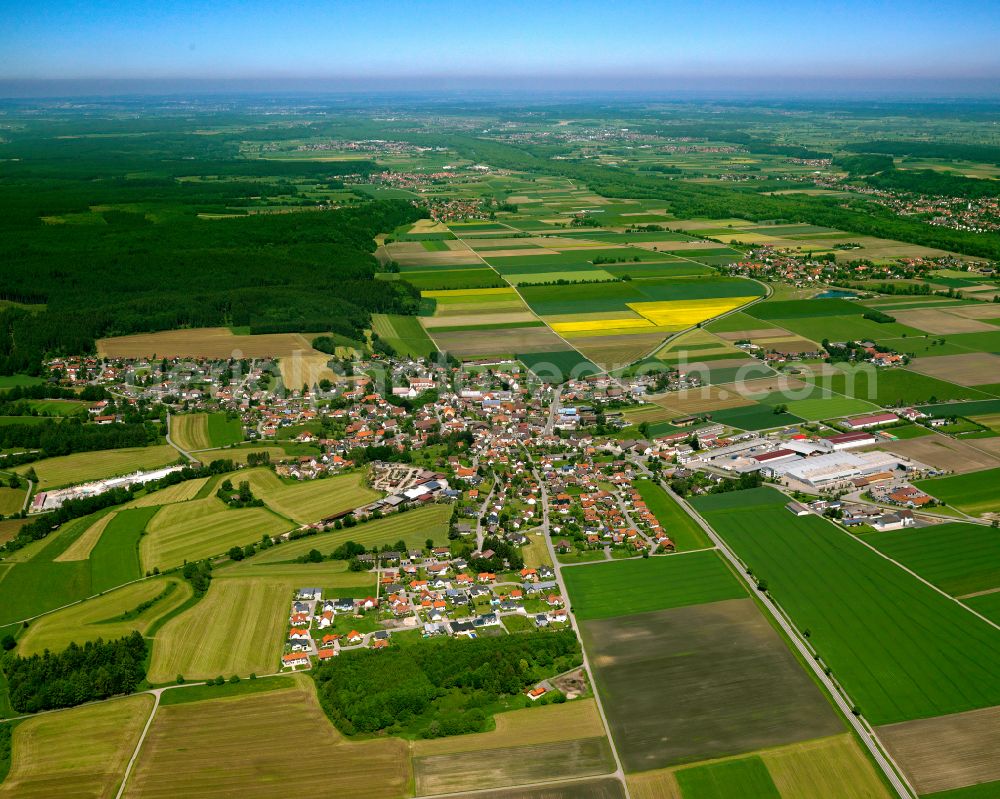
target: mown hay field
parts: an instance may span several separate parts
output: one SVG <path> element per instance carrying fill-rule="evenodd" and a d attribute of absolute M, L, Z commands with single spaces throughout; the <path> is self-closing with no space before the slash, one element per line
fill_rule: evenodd
<path fill-rule="evenodd" d="M 383 340 L 401 355 L 422 358 L 432 354 L 436 349 L 433 342 L 422 327 L 418 318 L 405 316 L 385 314 L 372 314 L 372 330 Z"/>
<path fill-rule="evenodd" d="M 171 485 L 166 488 L 150 492 L 127 504 L 125 508 L 145 507 L 165 505 L 188 501 L 195 498 L 209 478 L 198 478 Z"/>
<path fill-rule="evenodd" d="M 115 516 L 117 512 L 110 512 L 98 518 L 68 547 L 61 554 L 54 558 L 54 562 L 75 561 L 88 560 L 93 549 L 97 544 L 105 529 Z"/>
<path fill-rule="evenodd" d="M 5 516 L 16 514 L 22 509 L 26 496 L 26 488 L 20 488 L 0 487 L 0 515 Z"/>
<path fill-rule="evenodd" d="M 787 496 L 768 488 L 737 492 L 735 501 L 723 493 L 694 499 L 694 506 L 769 588 L 800 629 L 809 628 L 812 644 L 872 724 L 886 724 L 1000 704 L 1000 632 L 818 515 L 798 518 L 785 510 Z"/>
<path fill-rule="evenodd" d="M 264 533 L 274 535 L 291 529 L 292 523 L 264 508 L 257 507 L 232 509 L 213 496 L 162 507 L 146 526 L 146 533 L 140 541 L 140 560 L 145 569 L 157 567 L 162 570 L 180 565 L 186 560 L 195 560 L 224 553 L 234 545 L 242 546 L 259 540 Z"/>
<path fill-rule="evenodd" d="M 310 523 L 366 504 L 379 498 L 381 494 L 366 487 L 360 472 L 341 475 L 323 479 L 284 482 L 270 469 L 256 469 L 240 473 L 238 481 L 248 481 L 255 497 L 262 499 L 268 507 L 280 514 L 300 523 Z"/>
<path fill-rule="evenodd" d="M 170 415 L 170 427 L 171 439 L 182 449 L 189 451 L 210 448 L 212 445 L 208 430 L 208 413 L 196 413 L 192 414 Z"/>
<path fill-rule="evenodd" d="M 737 599 L 582 622 L 582 633 L 615 742 L 626 772 L 639 772 L 761 749 L 841 733 L 844 727 L 816 685 L 750 599 Z M 604 566 L 585 566 L 563 572 L 596 570 Z M 683 555 L 671 559 L 685 562 L 696 555 Z"/>
<path fill-rule="evenodd" d="M 211 679 L 221 674 L 227 677 L 236 674 L 245 677 L 252 673 L 269 674 L 278 669 L 292 596 L 287 583 L 255 578 L 214 580 L 204 598 L 190 609 L 171 619 L 157 632 L 147 679 L 154 684 L 172 682 L 179 673 L 190 679 Z"/>
<path fill-rule="evenodd" d="M 303 745 L 307 741 L 309 756 L 322 765 L 322 779 L 311 779 L 308 794 L 319 799 L 395 799 L 406 794 L 411 774 L 406 743 L 398 738 L 346 743 L 321 711 L 311 684 L 300 677 L 300 688 L 160 707 L 124 794 L 131 799 L 174 799 L 181 796 L 239 796 L 248 799 L 267 799 L 287 795 L 293 775 L 304 767 Z"/>
<path fill-rule="evenodd" d="M 84 452 L 44 459 L 18 467 L 14 471 L 23 474 L 30 468 L 34 469 L 39 478 L 38 491 L 126 474 L 137 471 L 153 469 L 171 464 L 179 459 L 180 455 L 172 446 L 163 445 Z"/>
<path fill-rule="evenodd" d="M 288 542 L 259 553 L 253 560 L 254 564 L 277 563 L 291 561 L 315 548 L 327 555 L 348 539 L 369 547 L 387 545 L 394 546 L 397 541 L 402 540 L 410 547 L 423 547 L 426 539 L 431 538 L 438 546 L 447 543 L 447 534 L 452 509 L 450 505 L 435 503 L 365 523 L 349 529 L 319 534 Z"/>
<path fill-rule="evenodd" d="M 40 715 L 22 722 L 14 731 L 10 772 L 0 786 L 0 797 L 12 799 L 49 799 L 56 796 L 77 799 L 100 799 L 114 795 L 145 723 L 153 706 L 153 696 L 142 695 L 90 705 L 56 713 Z"/>
<path fill-rule="evenodd" d="M 557 742 L 580 738 L 600 737 L 606 734 L 594 699 L 581 699 L 570 702 L 522 709 L 494 715 L 496 726 L 494 730 L 488 732 L 414 741 L 412 752 L 415 757 L 473 752 L 508 746 L 514 743 L 524 746 Z"/>
<path fill-rule="evenodd" d="M 193 593 L 189 583 L 178 578 L 162 578 L 130 584 L 35 620 L 18 640 L 18 653 L 23 656 L 40 653 L 47 649 L 54 652 L 62 650 L 72 642 L 80 644 L 100 638 L 107 640 L 122 637 L 134 630 L 144 634 L 154 623 L 182 605 Z M 152 606 L 138 614 L 133 613 L 140 604 L 155 600 Z M 129 614 L 129 618 L 122 619 L 124 614 Z"/>

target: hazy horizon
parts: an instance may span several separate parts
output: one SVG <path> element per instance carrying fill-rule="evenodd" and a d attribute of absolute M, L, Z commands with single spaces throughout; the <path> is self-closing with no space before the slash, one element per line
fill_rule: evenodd
<path fill-rule="evenodd" d="M 109 0 L 58 1 L 17 11 L 0 30 L 0 97 L 128 93 L 150 94 L 215 91 L 416 91 L 576 91 L 830 93 L 868 92 L 992 96 L 1000 83 L 1000 53 L 995 46 L 999 27 L 994 5 L 980 0 L 962 0 L 944 5 L 923 0 L 908 3 L 905 11 L 848 0 L 836 4 L 773 2 L 765 5 L 724 0 L 696 7 L 672 1 L 657 3 L 633 0 L 615 4 L 555 1 L 540 7 L 520 0 L 493 7 L 439 0 L 410 4 L 380 0 L 313 7 L 222 0 L 211 5 L 183 0 L 122 6 Z"/>

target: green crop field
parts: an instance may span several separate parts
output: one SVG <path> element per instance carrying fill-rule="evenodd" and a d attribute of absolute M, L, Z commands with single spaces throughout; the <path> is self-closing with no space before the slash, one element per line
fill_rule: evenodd
<path fill-rule="evenodd" d="M 916 485 L 929 494 L 971 515 L 978 515 L 986 513 L 994 513 L 1000 511 L 1000 492 L 997 488 L 1000 483 L 1000 467 L 983 471 L 926 480 L 917 481 Z"/>
<path fill-rule="evenodd" d="M 575 350 L 563 350 L 559 351 L 532 353 L 521 353 L 517 357 L 526 367 L 544 380 L 559 382 L 563 382 L 571 377 L 576 378 L 582 378 L 602 371 L 594 364 Z"/>
<path fill-rule="evenodd" d="M 715 551 L 578 566 L 564 569 L 563 574 L 572 602 L 574 614 L 581 620 L 600 619 L 734 598 L 745 597 L 747 593 Z"/>
<path fill-rule="evenodd" d="M 18 467 L 14 470 L 23 475 L 30 467 L 34 469 L 39 478 L 38 489 L 43 490 L 125 474 L 145 469 L 152 469 L 171 464 L 179 459 L 179 453 L 168 444 L 148 447 L 105 450 L 85 452 L 45 459 Z"/>
<path fill-rule="evenodd" d="M 938 404 L 919 405 L 918 409 L 934 417 L 968 416 L 978 416 L 996 414 L 1000 413 L 1000 399 L 988 399 L 965 402 L 953 402 Z"/>
<path fill-rule="evenodd" d="M 298 481 L 283 481 L 270 469 L 257 469 L 240 473 L 239 481 L 248 480 L 254 496 L 263 500 L 267 506 L 276 512 L 299 523 L 311 523 L 369 503 L 379 498 L 380 494 L 366 487 L 360 472 L 314 480 Z"/>
<path fill-rule="evenodd" d="M 711 542 L 701 528 L 678 504 L 667 492 L 651 480 L 642 479 L 633 481 L 633 487 L 639 492 L 647 506 L 661 524 L 664 531 L 673 541 L 678 551 L 712 547 Z"/>
<path fill-rule="evenodd" d="M 801 629 L 809 628 L 813 645 L 871 722 L 882 724 L 1000 704 L 1000 632 L 875 553 L 832 524 L 816 516 L 796 517 L 784 509 L 788 498 L 772 489 L 765 488 L 695 499 L 693 504 L 767 585 L 772 594 Z"/>
<path fill-rule="evenodd" d="M 234 545 L 242 546 L 259 540 L 264 532 L 273 535 L 290 530 L 294 524 L 264 508 L 255 507 L 231 510 L 215 497 L 162 506 L 146 526 L 147 534 L 140 540 L 140 559 L 144 569 L 157 567 L 162 570 L 180 565 L 188 560 L 195 560 L 224 553 Z"/>
<path fill-rule="evenodd" d="M 91 588 L 93 592 L 104 591 L 140 577 L 141 573 L 139 554 L 139 542 L 144 530 L 159 509 L 155 505 L 119 511 L 105 526 L 90 554 L 91 580 Z"/>
<path fill-rule="evenodd" d="M 995 530 L 981 525 L 957 523 L 946 524 L 896 531 L 872 533 L 864 536 L 865 541 L 948 593 L 957 596 L 996 588 L 1000 588 L 1000 537 Z"/>
<path fill-rule="evenodd" d="M 840 396 L 833 396 L 826 398 L 795 400 L 787 403 L 788 412 L 809 421 L 814 421 L 824 419 L 833 419 L 856 414 L 868 412 L 878 409 L 876 405 L 862 400 Z"/>
<path fill-rule="evenodd" d="M 464 268 L 444 269 L 440 267 L 434 270 L 407 270 L 400 279 L 404 280 L 420 290 L 436 290 L 482 288 L 494 287 L 505 285 L 503 280 L 493 269 L 483 268 Z M 409 317 L 397 317 L 404 319 Z"/>
<path fill-rule="evenodd" d="M 384 314 L 372 314 L 372 330 L 384 341 L 401 355 L 421 358 L 428 356 L 436 351 L 436 347 L 420 323 L 418 317 L 412 317 Z"/>
<path fill-rule="evenodd" d="M 712 411 L 711 416 L 712 421 L 746 430 L 761 430 L 795 424 L 804 421 L 801 417 L 785 412 L 776 413 L 773 405 L 758 404 Z"/>
<path fill-rule="evenodd" d="M 759 757 L 754 756 L 676 770 L 675 775 L 683 795 L 683 799 L 734 799 L 745 796 L 757 799 L 782 799 L 763 761 Z"/>
<path fill-rule="evenodd" d="M 875 402 L 881 405 L 911 405 L 932 401 L 982 398 L 987 396 L 976 389 L 961 386 L 900 368 L 884 369 L 866 368 L 852 369 L 838 367 L 838 373 L 811 377 L 810 381 L 837 394 Z"/>
<path fill-rule="evenodd" d="M 804 319 L 839 316 L 861 315 L 869 309 L 856 303 L 841 299 L 811 299 L 807 300 L 790 300 L 766 301 L 755 306 L 747 313 L 757 319 L 771 321 L 786 319 Z"/>
<path fill-rule="evenodd" d="M 241 442 L 244 438 L 241 422 L 238 417 L 230 418 L 226 413 L 213 413 L 208 415 L 208 434 L 212 447 L 222 447 Z"/>

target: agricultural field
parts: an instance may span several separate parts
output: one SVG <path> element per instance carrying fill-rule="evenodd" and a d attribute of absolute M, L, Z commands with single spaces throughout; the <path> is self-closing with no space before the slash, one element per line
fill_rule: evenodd
<path fill-rule="evenodd" d="M 582 636 L 595 671 L 594 677 L 625 769 L 631 773 L 757 750 L 765 747 L 836 734 L 843 730 L 842 722 L 777 633 L 749 599 L 743 598 L 615 617 L 582 621 Z M 603 565 L 566 569 L 566 574 L 604 569 Z M 585 609 L 584 599 L 573 597 L 574 609 Z M 669 560 L 684 561 L 697 556 L 683 555 Z"/>
<path fill-rule="evenodd" d="M 21 488 L 16 489 L 7 487 L 0 487 L 0 516 L 9 516 L 20 512 L 25 503 L 27 496 L 27 488 Z"/>
<path fill-rule="evenodd" d="M 23 475 L 29 468 L 33 468 L 39 479 L 38 490 L 44 490 L 126 474 L 141 470 L 149 470 L 172 464 L 181 457 L 172 446 L 163 445 L 84 452 L 44 459 L 13 469 Z"/>
<path fill-rule="evenodd" d="M 236 358 L 285 358 L 297 353 L 317 352 L 311 347 L 311 341 L 317 334 L 282 333 L 258 335 L 238 335 L 228 328 L 195 328 L 165 331 L 101 339 L 97 343 L 97 350 L 100 357 L 141 358 L 209 358 L 213 359 Z"/>
<path fill-rule="evenodd" d="M 51 714 L 43 714 L 20 723 L 13 732 L 11 770 L 0 786 L 0 797 L 12 799 L 50 799 L 54 796 L 103 797 L 113 796 L 153 706 L 153 697 L 142 695 L 109 701 Z"/>
<path fill-rule="evenodd" d="M 735 598 L 745 597 L 747 593 L 716 552 L 706 551 L 684 555 L 620 561 L 582 567 L 566 568 L 563 574 L 578 621 L 595 620 Z"/>
<path fill-rule="evenodd" d="M 178 446 L 187 451 L 194 451 L 227 446 L 243 441 L 243 432 L 238 419 L 228 419 L 225 413 L 171 415 L 171 436 Z"/>
<path fill-rule="evenodd" d="M 541 379 L 553 382 L 563 382 L 571 378 L 578 379 L 583 378 L 589 375 L 597 374 L 601 371 L 597 366 L 575 350 L 567 349 L 545 352 L 519 353 L 518 358 L 524 365 Z"/>
<path fill-rule="evenodd" d="M 430 504 L 402 513 L 398 513 L 345 530 L 319 534 L 287 542 L 259 553 L 253 559 L 254 565 L 289 562 L 315 548 L 327 554 L 348 539 L 368 547 L 381 546 L 385 544 L 393 545 L 399 540 L 405 541 L 408 547 L 422 547 L 429 537 L 438 545 L 446 544 L 452 506 L 447 504 Z"/>
<path fill-rule="evenodd" d="M 836 371 L 808 378 L 814 383 L 835 394 L 871 401 L 884 406 L 901 406 L 949 400 L 980 399 L 988 396 L 977 389 L 957 385 L 901 368 L 879 369 L 868 367 L 853 369 L 839 366 Z"/>
<path fill-rule="evenodd" d="M 929 494 L 970 515 L 991 518 L 993 514 L 1000 513 L 1000 493 L 997 488 L 1000 483 L 1000 467 L 961 475 L 918 481 L 919 487 Z"/>
<path fill-rule="evenodd" d="M 632 485 L 640 494 L 647 507 L 653 514 L 673 541 L 678 552 L 687 550 L 711 547 L 711 542 L 700 527 L 677 503 L 667 492 L 651 480 L 635 480 Z"/>
<path fill-rule="evenodd" d="M 356 742 L 345 742 L 324 715 L 306 678 L 298 678 L 298 688 L 160 707 L 123 796 L 133 799 L 172 799 L 179 796 L 240 796 L 249 799 L 267 799 L 287 792 L 289 768 L 301 758 L 302 741 L 309 741 L 311 755 L 323 764 L 323 778 L 310 787 L 310 795 L 331 799 L 397 799 L 405 793 L 411 777 L 406 743 L 396 738 Z"/>
<path fill-rule="evenodd" d="M 983 448 L 984 441 L 979 440 L 972 442 L 955 439 L 937 432 L 928 435 L 891 442 L 881 447 L 887 451 L 910 458 L 939 470 L 963 473 L 1000 467 L 1000 459 Z"/>
<path fill-rule="evenodd" d="M 268 508 L 283 516 L 300 523 L 311 523 L 369 503 L 380 497 L 379 493 L 365 487 L 363 474 L 359 472 L 315 480 L 297 481 L 292 480 L 284 481 L 269 469 L 256 469 L 242 472 L 238 475 L 239 481 L 248 480 L 254 496 L 263 500 Z"/>
<path fill-rule="evenodd" d="M 880 727 L 878 731 L 888 750 L 907 774 L 919 794 L 935 794 L 940 791 L 953 790 L 984 783 L 1000 781 L 1000 763 L 994 755 L 1000 746 L 1000 706 L 974 711 L 912 721 Z"/>
<path fill-rule="evenodd" d="M 35 621 L 18 639 L 18 653 L 23 656 L 41 653 L 47 649 L 54 652 L 64 650 L 72 641 L 81 644 L 101 638 L 106 640 L 125 636 L 133 630 L 145 634 L 155 623 L 175 610 L 191 597 L 193 593 L 189 583 L 178 578 L 160 578 L 130 584 L 43 617 Z M 151 601 L 153 606 L 136 613 L 137 607 Z"/>
<path fill-rule="evenodd" d="M 784 508 L 787 498 L 770 488 L 701 497 L 692 503 L 772 592 L 800 629 L 809 628 L 811 643 L 872 724 L 884 724 L 1000 704 L 1000 684 L 996 671 L 1000 647 L 1000 632 L 885 559 L 827 521 L 815 516 L 795 517 Z"/>
<path fill-rule="evenodd" d="M 586 776 L 606 774 L 614 770 L 614 762 L 608 739 L 602 735 L 598 737 L 581 738 L 524 746 L 515 741 L 508 741 L 508 746 L 457 755 L 433 755 L 414 757 L 413 766 L 417 795 L 425 795 L 493 788 Z"/>
<path fill-rule="evenodd" d="M 757 755 L 745 758 L 726 760 L 721 762 L 680 769 L 674 773 L 684 799 L 727 799 L 741 795 L 753 796 L 757 799 L 782 799 L 763 761 Z"/>
<path fill-rule="evenodd" d="M 948 523 L 900 531 L 875 532 L 863 536 L 864 541 L 916 573 L 942 590 L 956 597 L 992 589 L 1000 589 L 1000 537 L 990 528 L 979 525 L 958 523 Z"/>
<path fill-rule="evenodd" d="M 372 329 L 375 334 L 402 356 L 421 358 L 429 356 L 435 352 L 436 348 L 417 318 L 385 314 L 372 314 Z"/>
<path fill-rule="evenodd" d="M 191 480 L 186 480 L 163 489 L 149 491 L 125 506 L 127 508 L 157 506 L 184 502 L 195 498 L 206 484 L 210 478 L 199 478 Z"/>
<path fill-rule="evenodd" d="M 275 535 L 293 528 L 291 522 L 264 508 L 256 507 L 232 509 L 213 496 L 161 507 L 146 526 L 146 533 L 140 541 L 140 559 L 144 569 L 157 567 L 162 570 L 180 565 L 186 561 L 222 554 L 235 545 L 242 546 L 259 540 L 264 533 Z"/>
<path fill-rule="evenodd" d="M 276 670 L 279 662 L 292 592 L 286 582 L 254 578 L 238 579 L 214 579 L 204 598 L 191 608 L 171 619 L 157 632 L 147 678 L 153 684 L 172 682 L 179 673 L 188 679 L 210 679 L 221 674 L 227 678 L 234 673 L 246 678 L 250 673 L 268 674 Z"/>

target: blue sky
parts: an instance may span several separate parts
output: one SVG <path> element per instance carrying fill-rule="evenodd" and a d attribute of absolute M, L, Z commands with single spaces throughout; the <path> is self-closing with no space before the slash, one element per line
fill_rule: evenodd
<path fill-rule="evenodd" d="M 644 87 L 710 80 L 915 80 L 1000 81 L 1000 17 L 995 2 L 926 0 L 758 2 L 750 0 L 640 2 L 636 0 L 521 1 L 381 0 L 276 0 L 146 1 L 0 0 L 0 80 L 69 79 L 324 79 L 362 86 L 365 82 L 499 85 L 532 80 L 562 86 Z"/>

